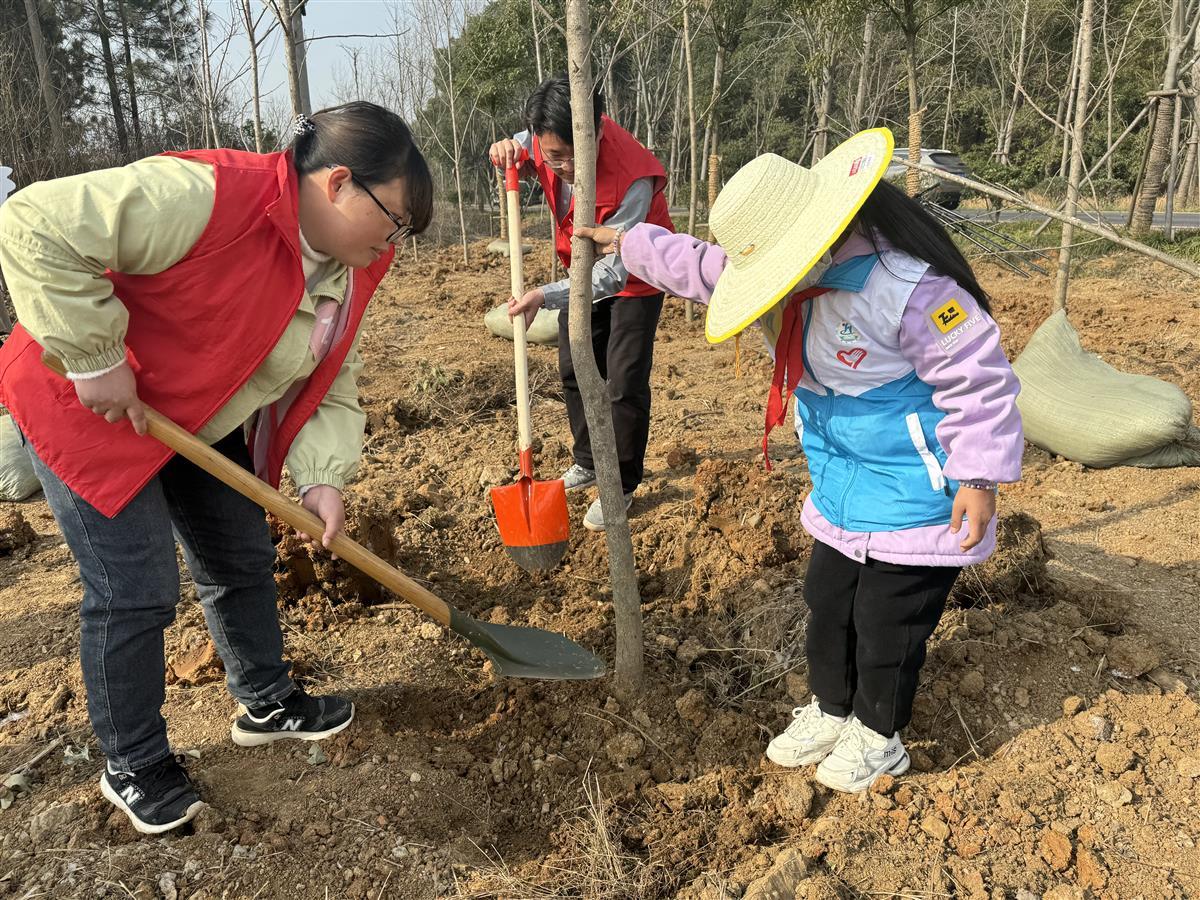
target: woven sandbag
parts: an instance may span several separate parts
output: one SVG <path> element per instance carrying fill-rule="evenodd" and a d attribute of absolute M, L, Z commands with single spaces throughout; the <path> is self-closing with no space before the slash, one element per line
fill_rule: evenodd
<path fill-rule="evenodd" d="M 538 312 L 532 325 L 527 328 L 527 340 L 532 343 L 557 346 L 559 330 L 559 311 L 541 308 Z M 491 310 L 484 318 L 484 324 L 494 335 L 511 341 L 513 337 L 513 329 L 507 313 L 507 305 L 500 305 Z"/>
<path fill-rule="evenodd" d="M 1022 386 L 1018 399 L 1026 440 L 1048 451 L 1097 469 L 1127 464 L 1150 468 L 1200 464 L 1200 443 L 1191 421 L 1192 403 L 1179 387 L 1157 379 L 1118 371 L 1090 352 L 1084 350 L 1064 311 L 1058 311 L 1039 327 L 1013 366 Z"/>
<path fill-rule="evenodd" d="M 36 476 L 28 453 L 21 441 L 11 416 L 1 416 L 0 421 L 0 501 L 22 501 L 40 489 L 40 484 Z"/>

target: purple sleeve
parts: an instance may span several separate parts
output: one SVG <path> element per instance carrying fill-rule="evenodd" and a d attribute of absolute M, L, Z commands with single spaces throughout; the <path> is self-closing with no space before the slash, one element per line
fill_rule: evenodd
<path fill-rule="evenodd" d="M 718 245 L 705 242 L 686 234 L 673 233 L 660 226 L 642 222 L 626 232 L 621 241 L 621 259 L 629 273 L 654 286 L 675 296 L 707 303 L 726 262 L 725 252 Z"/>
<path fill-rule="evenodd" d="M 1001 347 L 998 326 L 954 280 L 928 273 L 913 291 L 903 314 L 900 327 L 900 350 L 915 369 L 919 378 L 934 388 L 933 403 L 946 414 L 937 427 L 937 438 L 949 456 L 943 472 L 951 480 L 1019 481 L 1023 448 L 1023 433 L 1016 400 L 1020 385 Z"/>

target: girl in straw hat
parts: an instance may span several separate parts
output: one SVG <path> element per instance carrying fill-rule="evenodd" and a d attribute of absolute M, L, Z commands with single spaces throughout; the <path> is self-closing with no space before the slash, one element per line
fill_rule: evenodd
<path fill-rule="evenodd" d="M 753 160 L 730 180 L 711 210 L 711 226 L 719 246 L 643 223 L 623 235 L 605 228 L 575 230 L 618 252 L 630 273 L 673 294 L 709 303 L 706 330 L 710 342 L 724 341 L 758 320 L 776 361 L 767 408 L 766 432 L 784 420 L 788 396 L 795 390 L 797 422 L 813 483 L 801 520 L 816 540 L 805 582 L 805 598 L 811 612 L 806 639 L 813 699 L 766 748 L 770 760 L 788 767 L 817 763 L 817 780 L 838 791 L 863 792 L 882 774 L 903 774 L 911 763 L 898 734 L 908 723 L 926 646 L 961 567 L 983 561 L 994 550 L 996 483 L 1019 480 L 1023 441 L 1015 400 L 1019 389 L 989 314 L 988 296 L 951 240 L 923 207 L 880 179 L 892 156 L 893 139 L 885 128 L 855 135 L 809 170 L 770 153 Z"/>

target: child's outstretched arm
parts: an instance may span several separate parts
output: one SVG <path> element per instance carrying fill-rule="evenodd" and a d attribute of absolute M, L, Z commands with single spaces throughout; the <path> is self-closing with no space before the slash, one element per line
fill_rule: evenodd
<path fill-rule="evenodd" d="M 658 225 L 643 222 L 621 235 L 617 251 L 628 272 L 642 280 L 675 296 L 707 303 L 726 262 L 726 255 L 719 245 L 708 243 L 686 234 L 675 234 Z M 612 229 L 601 227 L 592 228 L 576 226 L 575 235 L 593 239 L 602 252 L 609 252 L 616 235 Z"/>
<path fill-rule="evenodd" d="M 1024 437 L 1016 401 L 1020 386 L 1001 347 L 998 326 L 953 279 L 927 275 L 913 292 L 901 320 L 900 336 L 901 350 L 922 380 L 933 387 L 933 403 L 946 414 L 937 427 L 937 438 L 948 454 L 942 474 L 958 482 L 1014 482 L 1020 479 Z M 967 514 L 969 530 L 962 543 L 966 551 L 981 540 L 995 505 L 990 493 L 961 486 L 950 528 L 957 533 L 963 512 Z M 989 502 L 986 517 L 979 501 L 986 493 Z"/>

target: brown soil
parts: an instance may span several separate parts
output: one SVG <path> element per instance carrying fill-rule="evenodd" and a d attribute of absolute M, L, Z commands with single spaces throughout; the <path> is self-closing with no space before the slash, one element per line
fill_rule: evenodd
<path fill-rule="evenodd" d="M 761 749 L 806 694 L 801 583 L 811 543 L 798 522 L 809 474 L 785 427 L 774 434 L 775 471 L 765 473 L 757 451 L 768 362 L 745 340 L 739 380 L 731 346 L 709 347 L 675 304 L 660 326 L 648 478 L 631 511 L 646 623 L 647 691 L 639 705 L 617 703 L 608 684 L 498 681 L 471 647 L 289 535 L 280 536 L 281 615 L 294 668 L 313 691 L 347 693 L 359 706 L 355 726 L 313 754 L 307 745 L 244 750 L 229 743 L 230 701 L 190 584 L 166 640 L 171 671 L 164 714 L 211 807 L 186 834 L 144 840 L 98 795 L 99 753 L 89 730 L 78 664 L 78 575 L 43 501 L 0 506 L 0 771 L 18 770 L 59 738 L 0 816 L 0 896 L 175 898 L 680 897 L 1200 897 L 1200 707 L 1200 579 L 1196 556 L 1200 471 L 1089 470 L 1030 448 L 1023 482 L 1002 491 L 1002 552 L 964 579 L 934 640 L 907 740 L 915 771 L 861 798 L 832 795 L 801 772 L 773 768 Z M 369 365 L 361 386 L 369 423 L 362 475 L 349 492 L 350 533 L 474 617 L 558 629 L 611 660 L 613 619 L 604 541 L 576 527 L 562 567 L 528 576 L 506 558 L 485 492 L 515 471 L 510 344 L 488 337 L 479 320 L 507 289 L 506 261 L 485 258 L 481 243 L 467 267 L 453 249 L 403 259 L 376 301 L 362 345 Z M 1200 344 L 1193 284 L 1120 255 L 1095 262 L 1072 287 L 1072 315 L 1087 345 L 1124 369 L 1170 379 L 1200 402 Z M 532 348 L 538 471 L 555 474 L 570 461 L 553 348 Z M 986 269 L 1010 353 L 1017 354 L 1046 310 L 1051 285 Z M 528 260 L 528 281 L 546 278 L 544 244 Z M 572 516 L 580 517 L 589 498 L 571 498 Z"/>

